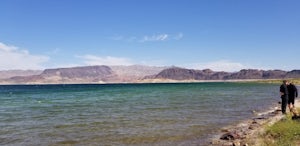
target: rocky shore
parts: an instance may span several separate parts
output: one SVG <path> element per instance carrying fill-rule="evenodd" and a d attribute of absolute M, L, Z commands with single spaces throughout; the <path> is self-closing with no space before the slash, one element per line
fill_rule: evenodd
<path fill-rule="evenodd" d="M 264 133 L 265 129 L 265 127 L 271 125 L 280 120 L 284 118 L 285 116 L 281 113 L 280 104 L 279 104 L 271 110 L 267 112 L 258 114 L 253 118 L 249 120 L 244 121 L 237 125 L 223 128 L 220 130 L 220 134 L 219 134 L 212 139 L 210 143 L 210 146 L 259 146 L 261 142 L 261 140 L 260 135 Z M 298 99 L 295 104 L 296 108 L 300 105 L 300 101 Z"/>

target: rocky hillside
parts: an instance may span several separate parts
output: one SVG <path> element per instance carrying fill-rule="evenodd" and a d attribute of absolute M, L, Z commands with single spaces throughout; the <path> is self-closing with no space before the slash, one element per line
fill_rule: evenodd
<path fill-rule="evenodd" d="M 79 78 L 97 78 L 102 79 L 112 75 L 113 73 L 113 72 L 110 67 L 106 66 L 85 66 L 87 67 L 82 67 L 66 68 L 52 69 L 48 69 L 44 70 L 41 76 L 46 77 L 44 78 L 49 77 L 58 76 L 62 78 L 74 79 Z"/>
<path fill-rule="evenodd" d="M 173 68 L 169 68 L 162 71 L 156 75 L 154 76 L 148 76 L 143 79 L 161 79 L 182 80 L 223 80 L 244 79 L 271 79 L 292 78 L 300 78 L 300 70 L 295 70 L 287 72 L 286 71 L 278 70 L 268 70 L 268 71 L 252 69 L 244 69 L 238 72 L 231 73 L 227 72 L 215 72 L 211 70 L 208 69 L 202 70 L 186 69 L 182 68 L 174 67 Z"/>
<path fill-rule="evenodd" d="M 168 67 L 159 67 L 149 66 L 137 65 L 134 65 L 130 66 L 110 66 L 110 67 L 114 73 L 118 75 L 118 80 L 122 82 L 130 82 L 142 79 L 146 76 L 155 75 L 162 71 L 163 70 L 167 68 Z"/>
<path fill-rule="evenodd" d="M 144 78 L 151 79 L 163 79 L 182 80 L 220 80 L 224 78 L 224 76 L 230 75 L 228 74 L 230 73 L 222 72 L 213 72 L 213 71 L 209 69 L 203 70 L 183 69 L 183 68 L 173 67 L 174 68 L 169 68 L 162 71 L 156 75 L 151 77 L 151 76 L 146 77 Z"/>
<path fill-rule="evenodd" d="M 39 74 L 24 76 L 19 75 L 5 79 L 0 80 L 0 83 L 5 84 L 18 84 L 39 83 L 110 83 L 131 82 L 135 82 L 143 77 L 151 75 L 156 74 L 166 68 L 164 67 L 154 67 L 137 65 L 129 66 L 107 66 L 101 65 L 103 66 L 91 66 L 77 67 L 67 68 L 47 69 Z"/>
<path fill-rule="evenodd" d="M 63 68 L 53 69 L 48 69 L 44 70 L 41 74 L 37 75 L 27 76 L 18 76 L 10 78 L 6 80 L 7 82 L 18 83 L 78 83 L 99 82 L 104 82 L 109 80 L 113 80 L 115 79 L 117 75 L 116 76 L 109 66 L 86 66 L 84 67 Z"/>

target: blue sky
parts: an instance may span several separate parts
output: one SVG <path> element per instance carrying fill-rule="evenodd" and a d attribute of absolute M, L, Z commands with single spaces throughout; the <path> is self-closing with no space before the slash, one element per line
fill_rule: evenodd
<path fill-rule="evenodd" d="M 204 69 L 209 68 L 216 71 L 237 71 L 250 68 L 259 69 L 278 69 L 287 70 L 300 69 L 300 1 L 293 0 L 164 0 L 0 0 L 0 70 L 19 69 L 38 69 L 93 65 L 132 65 L 137 64 L 155 66 L 177 66 L 196 69 Z"/>

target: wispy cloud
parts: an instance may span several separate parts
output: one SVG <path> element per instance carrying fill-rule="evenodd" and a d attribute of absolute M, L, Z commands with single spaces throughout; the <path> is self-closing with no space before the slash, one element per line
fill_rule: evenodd
<path fill-rule="evenodd" d="M 240 63 L 236 62 L 234 62 L 226 60 L 220 60 L 218 61 L 202 63 L 194 63 L 189 65 L 185 65 L 189 68 L 198 69 L 210 69 L 216 71 L 224 71 L 231 72 L 240 71 L 238 70 L 249 68 L 249 67 Z"/>
<path fill-rule="evenodd" d="M 79 58 L 83 59 L 84 64 L 87 65 L 131 65 L 134 63 L 128 58 L 118 57 L 106 56 L 104 57 L 92 55 L 85 55 L 83 56 L 76 56 Z"/>
<path fill-rule="evenodd" d="M 5 44 L 0 42 L 0 70 L 22 69 L 41 69 L 44 67 L 41 65 L 49 60 L 49 57 L 41 55 L 34 55 L 30 54 L 28 50 L 22 50 L 15 46 Z"/>
<path fill-rule="evenodd" d="M 120 35 L 115 35 L 111 37 L 107 37 L 111 40 L 120 41 L 137 42 L 160 42 L 170 40 L 179 40 L 183 38 L 183 33 L 179 33 L 174 35 L 165 33 L 159 33 L 161 34 L 145 35 L 141 37 L 133 36 L 127 37 Z"/>
<path fill-rule="evenodd" d="M 168 39 L 169 39 L 169 35 L 167 34 L 160 34 L 156 35 L 148 36 L 147 35 L 143 37 L 144 38 L 140 41 L 142 42 L 146 42 L 159 41 L 164 41 Z"/>

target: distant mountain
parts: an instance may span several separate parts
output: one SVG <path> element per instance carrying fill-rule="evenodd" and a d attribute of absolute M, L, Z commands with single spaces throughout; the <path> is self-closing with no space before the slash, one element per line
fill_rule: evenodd
<path fill-rule="evenodd" d="M 209 69 L 201 70 L 186 69 L 182 68 L 174 67 L 173 68 L 169 68 L 162 71 L 156 75 L 151 77 L 144 77 L 147 79 L 163 79 L 182 80 L 219 80 L 223 79 L 225 75 L 226 76 L 230 74 L 229 73 L 223 72 L 213 72 L 213 71 Z"/>
<path fill-rule="evenodd" d="M 6 80 L 7 82 L 16 83 L 79 83 L 100 82 L 104 82 L 111 79 L 113 80 L 117 75 L 114 74 L 110 67 L 106 66 L 87 66 L 83 67 L 64 68 L 52 69 L 48 69 L 44 70 L 41 74 L 37 75 L 27 76 L 20 76 L 12 77 Z"/>
<path fill-rule="evenodd" d="M 6 70 L 4 71 L 0 71 L 0 79 L 4 79 L 16 76 L 23 76 L 38 75 L 40 74 L 44 71 L 42 70 Z"/>
<path fill-rule="evenodd" d="M 289 78 L 298 78 L 300 73 L 300 70 L 291 70 L 293 71 L 287 72 L 286 77 Z"/>
<path fill-rule="evenodd" d="M 268 71 L 252 69 L 244 69 L 238 72 L 231 73 L 227 72 L 215 72 L 209 69 L 201 70 L 187 69 L 183 68 L 173 67 L 174 68 L 169 68 L 162 71 L 156 75 L 154 76 L 147 76 L 143 79 L 161 79 L 182 80 L 224 80 L 245 79 L 271 79 L 292 78 L 300 78 L 300 70 L 295 70 L 288 72 L 280 70 L 268 70 Z"/>
<path fill-rule="evenodd" d="M 244 69 L 238 72 L 216 72 L 209 69 L 202 70 L 188 69 L 176 67 L 156 67 L 136 65 L 128 66 L 103 66 L 88 66 L 67 68 L 47 69 L 43 71 L 10 71 L 11 75 L 4 79 L 0 79 L 0 84 L 48 84 L 91 83 L 126 83 L 149 82 L 154 82 L 158 81 L 161 82 L 176 81 L 195 80 L 193 81 L 202 80 L 224 80 L 247 79 L 271 79 L 294 78 L 300 78 L 300 70 L 285 71 L 279 70 L 266 70 L 268 71 L 253 69 Z M 9 71 L 2 71 L 2 73 L 5 72 L 7 73 Z"/>
<path fill-rule="evenodd" d="M 124 82 L 131 82 L 142 79 L 146 76 L 155 75 L 157 74 L 168 67 L 158 67 L 150 66 L 136 65 L 132 65 L 130 66 L 110 66 L 110 67 L 114 73 L 118 75 L 118 77 L 119 81 Z"/>
<path fill-rule="evenodd" d="M 280 70 L 268 70 L 268 71 L 252 69 L 243 69 L 238 72 L 230 74 L 229 76 L 224 77 L 224 79 L 275 79 L 282 78 L 286 77 L 286 76 L 288 72 Z"/>
<path fill-rule="evenodd" d="M 67 68 L 47 69 L 42 71 L 38 74 L 27 75 L 19 75 L 0 80 L 0 83 L 5 84 L 20 84 L 50 83 L 48 84 L 55 83 L 108 83 L 131 82 L 135 82 L 140 79 L 146 76 L 158 73 L 167 67 L 154 67 L 137 65 L 127 66 L 107 66 L 101 65 L 103 66 L 91 66 L 75 67 Z"/>

